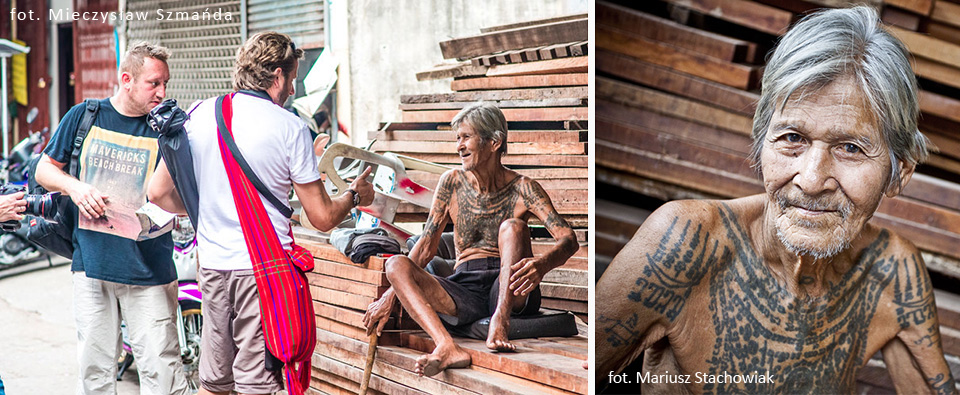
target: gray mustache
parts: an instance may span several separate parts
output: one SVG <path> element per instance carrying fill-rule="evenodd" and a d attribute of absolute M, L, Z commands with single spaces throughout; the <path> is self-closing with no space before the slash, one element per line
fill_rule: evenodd
<path fill-rule="evenodd" d="M 781 210 L 785 210 L 789 207 L 800 207 L 808 210 L 823 211 L 836 211 L 840 214 L 841 218 L 847 218 L 852 211 L 852 204 L 847 200 L 838 196 L 839 200 L 828 196 L 811 196 L 800 193 L 778 192 L 775 196 L 777 203 Z"/>

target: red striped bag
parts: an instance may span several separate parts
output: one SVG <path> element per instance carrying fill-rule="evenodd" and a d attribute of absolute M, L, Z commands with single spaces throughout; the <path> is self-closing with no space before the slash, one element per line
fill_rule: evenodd
<path fill-rule="evenodd" d="M 291 243 L 292 251 L 284 251 L 257 191 L 232 155 L 223 138 L 219 136 L 219 146 L 239 216 L 241 226 L 253 266 L 260 300 L 261 317 L 266 345 L 270 352 L 283 362 L 288 394 L 303 394 L 309 385 L 311 369 L 311 357 L 316 344 L 316 322 L 308 282 L 304 273 L 312 270 L 315 264 L 312 255 L 302 247 Z M 227 130 L 220 133 L 231 133 L 232 95 L 225 95 L 222 107 Z"/>

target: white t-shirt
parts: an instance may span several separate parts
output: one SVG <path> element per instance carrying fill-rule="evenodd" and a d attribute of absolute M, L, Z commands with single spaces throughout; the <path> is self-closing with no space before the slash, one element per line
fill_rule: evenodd
<path fill-rule="evenodd" d="M 236 207 L 219 149 L 215 113 L 216 98 L 210 98 L 194 105 L 189 112 L 191 117 L 185 125 L 191 148 L 199 193 L 198 257 L 201 267 L 216 270 L 234 270 L 251 269 L 252 265 L 242 232 Z M 287 197 L 294 184 L 307 184 L 320 178 L 308 128 L 299 117 L 267 100 L 239 92 L 233 99 L 232 134 L 243 157 L 269 190 L 282 202 L 288 203 Z M 284 248 L 290 250 L 289 221 L 272 204 L 261 196 L 265 208 Z"/>

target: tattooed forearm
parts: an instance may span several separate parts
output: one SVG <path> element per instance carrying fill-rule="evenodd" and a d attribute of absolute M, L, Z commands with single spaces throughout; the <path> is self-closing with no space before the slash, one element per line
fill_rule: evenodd
<path fill-rule="evenodd" d="M 613 347 L 619 347 L 633 344 L 638 340 L 640 333 L 638 326 L 639 319 L 637 313 L 633 313 L 631 316 L 623 320 L 613 319 L 601 315 L 598 319 L 597 323 L 599 327 L 603 329 L 604 334 L 607 336 L 605 340 Z"/>

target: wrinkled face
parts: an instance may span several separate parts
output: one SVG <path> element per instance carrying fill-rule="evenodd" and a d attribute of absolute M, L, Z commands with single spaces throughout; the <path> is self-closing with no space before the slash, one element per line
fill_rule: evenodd
<path fill-rule="evenodd" d="M 492 141 L 484 140 L 479 134 L 475 132 L 474 128 L 466 122 L 463 122 L 457 130 L 457 151 L 461 158 L 463 169 L 467 171 L 475 170 L 479 165 L 493 159 L 493 155 L 496 149 Z"/>
<path fill-rule="evenodd" d="M 124 73 L 121 77 L 124 89 L 128 89 L 130 107 L 140 115 L 148 114 L 154 107 L 160 104 L 165 96 L 165 92 L 166 86 L 170 78 L 168 67 L 165 62 L 152 58 L 146 56 L 139 75 L 134 77 L 128 73 Z"/>
<path fill-rule="evenodd" d="M 763 143 L 761 159 L 765 190 L 772 200 L 767 207 L 773 211 L 778 238 L 793 253 L 821 258 L 831 257 L 849 247 L 850 243 L 862 230 L 877 208 L 887 185 L 891 169 L 888 149 L 879 129 L 868 110 L 862 94 L 849 79 L 841 79 L 818 91 L 810 93 L 798 102 L 796 92 L 784 109 L 774 113 Z"/>

